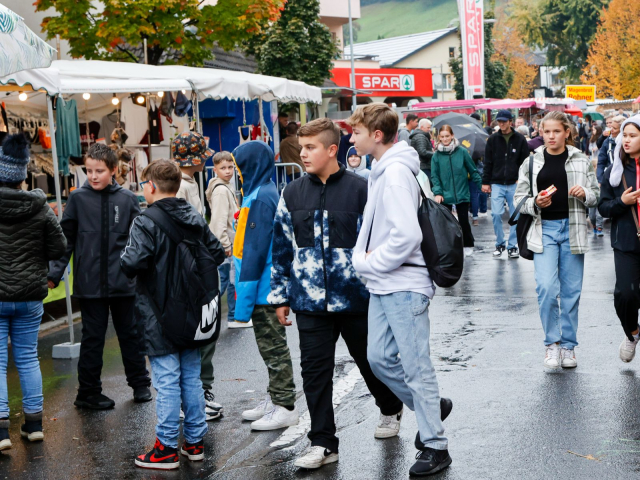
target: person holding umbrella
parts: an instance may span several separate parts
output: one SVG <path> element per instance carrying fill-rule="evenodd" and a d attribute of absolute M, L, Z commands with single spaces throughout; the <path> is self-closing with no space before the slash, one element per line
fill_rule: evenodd
<path fill-rule="evenodd" d="M 437 147 L 431 161 L 433 189 L 436 202 L 444 204 L 450 211 L 455 204 L 458 216 L 458 220 L 462 228 L 465 256 L 473 254 L 474 239 L 469 222 L 468 216 L 470 200 L 468 177 L 480 188 L 482 183 L 482 179 L 476 168 L 475 164 L 467 150 L 459 145 L 459 141 L 455 138 L 453 128 L 448 125 L 442 125 L 439 130 Z"/>

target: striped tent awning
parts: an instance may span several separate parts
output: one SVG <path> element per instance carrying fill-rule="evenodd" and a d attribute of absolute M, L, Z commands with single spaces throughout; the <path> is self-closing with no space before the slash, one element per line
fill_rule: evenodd
<path fill-rule="evenodd" d="M 21 17 L 0 3 L 0 77 L 8 75 L 22 70 L 49 67 L 53 61 L 55 49 L 40 38 L 28 28 Z"/>

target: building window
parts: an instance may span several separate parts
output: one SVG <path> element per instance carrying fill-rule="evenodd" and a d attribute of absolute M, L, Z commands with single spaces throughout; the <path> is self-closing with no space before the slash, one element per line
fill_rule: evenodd
<path fill-rule="evenodd" d="M 452 90 L 452 82 L 451 75 L 445 74 L 436 73 L 432 73 L 433 90 L 435 91 L 448 90 Z"/>
<path fill-rule="evenodd" d="M 455 58 L 455 47 L 449 47 L 449 58 Z"/>

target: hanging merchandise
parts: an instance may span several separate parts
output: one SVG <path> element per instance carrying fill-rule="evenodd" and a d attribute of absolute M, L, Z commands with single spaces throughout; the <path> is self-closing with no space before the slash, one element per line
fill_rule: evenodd
<path fill-rule="evenodd" d="M 135 104 L 130 97 L 122 98 L 121 107 L 121 120 L 126 126 L 126 132 L 128 136 L 129 143 L 134 144 L 140 144 L 148 129 L 148 119 L 146 107 Z"/>
<path fill-rule="evenodd" d="M 144 136 L 140 142 L 141 144 L 145 144 L 149 143 L 149 139 L 147 134 L 150 134 L 150 142 L 153 145 L 159 145 L 164 139 L 164 137 L 161 126 L 161 117 L 159 109 L 153 100 L 151 101 L 148 114 L 148 120 L 147 120 L 149 127 L 148 132 Z"/>
<path fill-rule="evenodd" d="M 119 110 L 115 110 L 109 114 L 104 116 L 101 121 L 101 136 L 108 140 L 110 139 L 112 134 L 116 128 L 120 127 L 126 130 L 126 126 L 124 122 L 120 122 L 119 117 Z"/>
<path fill-rule="evenodd" d="M 38 128 L 39 142 L 43 149 L 47 149 L 45 150 L 51 149 L 52 145 L 51 144 L 51 137 L 49 132 L 47 128 L 43 127 Z"/>
<path fill-rule="evenodd" d="M 191 102 L 184 93 L 178 91 L 175 104 L 175 114 L 179 117 L 184 117 L 185 115 L 192 116 L 193 114 L 193 106 Z"/>
<path fill-rule="evenodd" d="M 239 137 L 239 145 L 249 142 L 252 138 L 251 139 L 251 134 L 253 129 L 253 125 L 245 125 L 238 127 Z"/>
<path fill-rule="evenodd" d="M 56 112 L 56 130 L 55 134 L 57 150 L 59 162 L 59 170 L 65 175 L 69 175 L 69 161 L 70 157 L 82 157 L 82 153 L 77 105 L 75 100 L 70 100 L 64 101 L 58 96 Z"/>
<path fill-rule="evenodd" d="M 100 123 L 96 121 L 89 122 L 88 132 L 86 123 L 81 123 L 80 126 L 81 140 L 83 152 L 85 154 L 91 144 L 96 143 L 96 140 L 100 137 L 101 127 Z"/>
<path fill-rule="evenodd" d="M 169 123 L 172 123 L 173 121 L 172 115 L 174 110 L 174 101 L 173 96 L 171 92 L 165 92 L 164 96 L 162 97 L 162 101 L 160 106 L 160 110 L 161 114 L 166 118 Z"/>
<path fill-rule="evenodd" d="M 113 143 L 120 147 L 122 147 L 126 142 L 128 138 L 128 136 L 126 132 L 123 128 L 117 128 L 113 130 L 113 131 L 110 138 L 111 143 Z"/>

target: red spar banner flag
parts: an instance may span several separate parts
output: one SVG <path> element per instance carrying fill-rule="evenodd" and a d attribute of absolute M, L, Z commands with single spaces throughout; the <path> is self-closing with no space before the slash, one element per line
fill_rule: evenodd
<path fill-rule="evenodd" d="M 483 0 L 458 0 L 462 46 L 464 87 L 465 95 L 465 99 L 473 99 L 475 95 L 484 96 L 484 32 L 483 25 L 484 23 Z"/>

